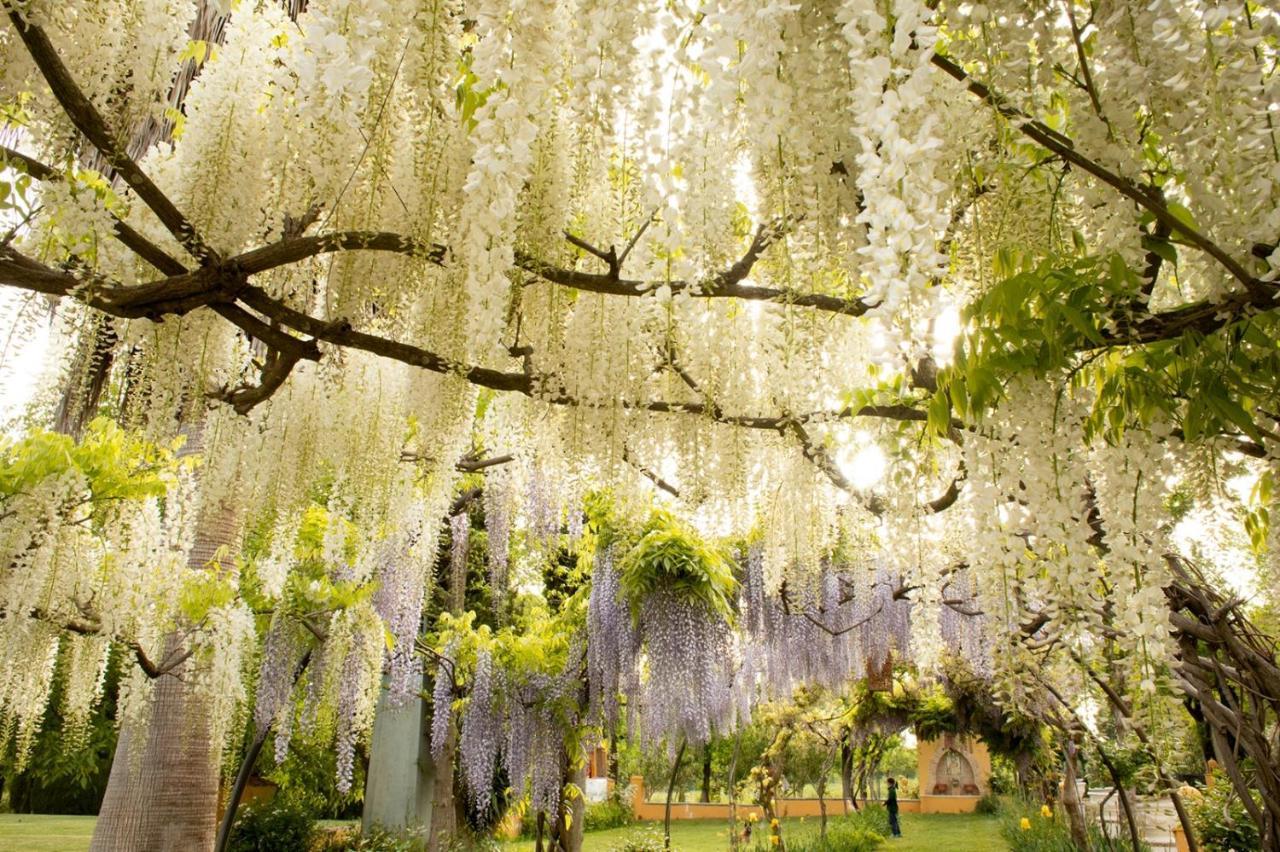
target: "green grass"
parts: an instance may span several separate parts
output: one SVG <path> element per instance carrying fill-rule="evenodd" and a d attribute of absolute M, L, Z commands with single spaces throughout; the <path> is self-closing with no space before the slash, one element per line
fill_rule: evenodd
<path fill-rule="evenodd" d="M 21 850 L 25 852 L 81 852 L 88 849 L 96 817 L 16 814 L 0 814 L 0 850 Z"/>
<path fill-rule="evenodd" d="M 892 852 L 1000 852 L 1008 848 L 999 833 L 1000 821 L 996 816 L 968 814 L 951 815 L 939 814 L 902 814 L 901 819 L 903 836 L 896 840 L 890 840 L 884 847 Z"/>
<path fill-rule="evenodd" d="M 982 815 L 902 814 L 903 838 L 887 841 L 883 848 L 888 852 L 1001 852 L 1007 848 L 999 833 L 999 821 L 996 817 Z M 728 845 L 727 822 L 719 820 L 677 820 L 672 822 L 672 845 L 674 852 L 726 852 Z M 661 833 L 661 822 L 640 824 L 618 829 L 589 833 L 584 837 L 584 852 L 605 852 L 633 831 L 647 829 Z M 533 852 L 533 841 L 516 841 L 504 845 L 506 852 Z M 784 820 L 784 829 L 818 825 L 818 818 Z"/>
<path fill-rule="evenodd" d="M 885 852 L 1000 852 L 1007 848 L 999 834 L 999 820 L 995 817 L 976 815 L 928 815 L 902 814 L 903 838 L 886 842 Z M 88 849 L 95 819 L 91 816 L 68 816 L 0 814 L 0 850 L 21 850 L 25 852 L 83 852 Z M 679 820 L 672 823 L 672 845 L 675 852 L 725 852 L 728 847 L 727 823 L 719 820 Z M 646 828 L 661 832 L 661 823 L 648 823 L 586 834 L 583 852 L 604 852 L 632 832 Z M 519 841 L 504 844 L 505 852 L 532 852 L 533 841 Z M 784 829 L 817 824 L 817 818 L 784 821 Z"/>
<path fill-rule="evenodd" d="M 35 815 L 23 814 L 0 814 L 0 852 L 85 852 L 89 847 L 96 820 L 95 816 Z M 320 820 L 319 826 L 348 826 L 357 824 L 350 821 L 330 820 Z"/>

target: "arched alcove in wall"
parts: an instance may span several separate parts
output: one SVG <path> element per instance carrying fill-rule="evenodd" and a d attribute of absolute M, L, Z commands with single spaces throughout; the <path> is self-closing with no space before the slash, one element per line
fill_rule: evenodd
<path fill-rule="evenodd" d="M 922 742 L 918 745 L 920 794 L 922 798 L 935 797 L 977 797 L 986 792 L 990 771 L 989 757 L 982 742 L 954 735 L 948 735 L 940 739 Z"/>

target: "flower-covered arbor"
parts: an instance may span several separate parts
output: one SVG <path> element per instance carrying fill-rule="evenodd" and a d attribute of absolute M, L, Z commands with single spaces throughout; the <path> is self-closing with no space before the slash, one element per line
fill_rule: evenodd
<path fill-rule="evenodd" d="M 655 735 L 699 736 L 751 704 L 729 688 L 679 712 L 622 657 L 643 645 L 647 668 L 696 646 L 705 661 L 734 644 L 739 681 L 761 689 L 861 672 L 893 646 L 927 674 L 958 648 L 1009 707 L 1080 723 L 1077 695 L 1112 708 L 1116 732 L 1161 757 L 1161 732 L 1188 695 L 1217 752 L 1237 756 L 1231 780 L 1262 795 L 1253 813 L 1269 844 L 1279 843 L 1280 781 L 1270 769 L 1280 673 L 1234 594 L 1204 576 L 1246 566 L 1264 597 L 1275 579 L 1270 521 L 1276 428 L 1275 275 L 1280 237 L 1276 13 L 1259 5 L 1163 0 L 1155 3 L 733 2 L 706 5 L 542 0 L 520 3 L 6 0 L 0 54 L 3 155 L 1 272 L 20 337 L 38 306 L 56 304 L 55 339 L 32 420 L 72 432 L 100 412 L 159 447 L 198 431 L 203 464 L 163 480 L 182 500 L 143 494 L 125 512 L 82 464 L 45 466 L 36 490 L 18 476 L 4 493 L 0 639 L 9 656 L 49 664 L 6 673 L 0 697 L 19 742 L 41 718 L 57 654 L 70 654 L 89 701 L 108 639 L 137 649 L 125 720 L 145 732 L 159 683 L 185 665 L 184 690 L 223 697 L 208 710 L 215 754 L 256 685 L 259 726 L 284 725 L 293 689 L 333 728 L 342 766 L 368 734 L 384 666 L 396 692 L 410 692 L 423 661 L 413 650 L 444 526 L 482 491 L 493 586 L 517 590 L 522 565 L 580 537 L 586 496 L 608 490 L 626 507 L 660 495 L 694 541 L 738 543 L 740 570 L 707 599 L 658 584 L 627 613 L 625 555 L 595 548 L 588 647 L 555 651 L 602 673 L 591 706 L 614 713 L 615 691 L 648 694 Z M 466 524 L 450 530 L 459 580 L 449 609 L 463 614 Z M 190 571 L 161 568 L 193 549 L 219 553 Z M 102 828 L 141 848 L 149 830 L 120 821 Z"/>

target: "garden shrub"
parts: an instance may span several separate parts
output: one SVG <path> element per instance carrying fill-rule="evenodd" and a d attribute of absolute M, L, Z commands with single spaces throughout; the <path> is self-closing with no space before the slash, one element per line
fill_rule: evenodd
<path fill-rule="evenodd" d="M 1002 806 L 1000 796 L 993 792 L 988 792 L 979 799 L 975 806 L 975 813 L 989 815 L 994 815 L 1000 813 Z"/>
<path fill-rule="evenodd" d="M 883 844 L 887 831 L 887 815 L 884 815 L 885 835 L 867 825 L 877 821 L 874 817 L 868 821 L 861 812 L 847 816 L 835 817 L 828 820 L 826 835 L 822 836 L 819 824 L 811 821 L 784 829 L 784 837 L 788 852 L 869 852 Z M 756 834 L 753 845 L 754 852 L 770 852 L 772 847 L 767 826 Z"/>
<path fill-rule="evenodd" d="M 1054 812 L 1044 813 L 1036 803 L 1024 800 L 1016 800 L 1002 810 L 1001 835 L 1007 843 L 1011 852 L 1075 852 L 1075 847 L 1071 839 L 1069 825 Z"/>
<path fill-rule="evenodd" d="M 1260 848 L 1260 840 L 1256 824 L 1250 818 L 1240 798 L 1225 777 L 1215 777 L 1215 783 L 1205 791 L 1190 791 L 1184 788 L 1183 797 L 1188 803 L 1193 826 L 1204 852 L 1238 852 Z"/>
<path fill-rule="evenodd" d="M 309 848 L 315 834 L 316 823 L 311 811 L 299 802 L 285 797 L 278 797 L 266 802 L 248 804 L 240 808 L 233 823 L 229 844 L 230 852 L 296 852 Z"/>
<path fill-rule="evenodd" d="M 610 847 L 609 852 L 664 852 L 665 846 L 662 833 L 653 828 L 644 828 L 629 834 L 617 843 Z"/>
<path fill-rule="evenodd" d="M 1078 852 L 1072 840 L 1069 826 L 1065 816 L 1041 803 L 1025 799 L 1005 799 L 1001 804 L 1002 819 L 1000 832 L 1011 852 Z M 1090 849 L 1113 849 L 1119 852 L 1132 852 L 1127 837 L 1114 837 L 1108 840 L 1096 824 L 1089 824 L 1087 828 Z M 1137 852 L 1149 852 L 1149 847 L 1143 844 Z"/>
<path fill-rule="evenodd" d="M 631 823 L 633 819 L 632 809 L 622 802 L 614 799 L 610 799 L 602 802 L 588 803 L 585 810 L 584 825 L 584 830 L 589 832 L 623 827 Z"/>
<path fill-rule="evenodd" d="M 888 811 L 883 804 L 865 804 L 859 811 L 842 816 L 838 819 L 853 825 L 860 826 L 882 837 L 888 837 L 891 833 L 889 823 Z"/>
<path fill-rule="evenodd" d="M 842 820 L 834 820 L 829 823 L 825 838 L 821 837 L 817 828 L 807 829 L 801 832 L 793 832 L 786 837 L 788 852 L 867 852 L 878 847 L 884 843 L 884 836 L 861 825 Z"/>
<path fill-rule="evenodd" d="M 377 826 L 367 832 L 359 830 L 341 833 L 330 838 L 317 852 L 421 852 L 426 846 L 424 838 L 418 834 L 409 832 L 394 832 Z"/>

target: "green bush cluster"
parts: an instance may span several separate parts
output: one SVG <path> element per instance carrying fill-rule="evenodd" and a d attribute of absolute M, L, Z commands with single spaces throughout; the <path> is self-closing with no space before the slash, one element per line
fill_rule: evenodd
<path fill-rule="evenodd" d="M 868 852 L 882 845 L 889 832 L 887 811 L 881 806 L 867 806 L 858 812 L 828 819 L 825 837 L 818 822 L 809 822 L 788 826 L 782 835 L 788 852 Z M 773 847 L 771 842 L 768 828 L 764 827 L 754 837 L 753 852 L 772 852 Z"/>
<path fill-rule="evenodd" d="M 297 801 L 282 798 L 260 803 L 251 803 L 240 808 L 233 823 L 229 846 L 230 852 L 295 852 L 309 849 L 316 832 L 316 822 L 312 812 Z"/>
<path fill-rule="evenodd" d="M 884 844 L 884 836 L 856 822 L 842 819 L 834 819 L 829 824 L 824 838 L 816 828 L 790 833 L 786 838 L 787 852 L 868 852 Z"/>
<path fill-rule="evenodd" d="M 1190 806 L 1193 827 L 1203 850 L 1207 852 L 1235 852 L 1260 848 L 1260 840 L 1256 824 L 1251 819 L 1243 803 L 1225 776 L 1219 776 L 1213 785 L 1198 796 L 1184 795 Z"/>
<path fill-rule="evenodd" d="M 1005 798 L 1001 802 L 1001 835 L 1008 845 L 1010 852 L 1080 852 L 1071 837 L 1068 821 L 1059 811 L 1054 810 L 1045 815 L 1042 803 L 1026 799 Z M 1087 827 L 1089 850 L 1117 850 L 1121 852 L 1131 852 L 1127 838 L 1107 838 L 1095 823 Z M 1149 848 L 1144 843 L 1137 852 L 1149 852 Z"/>
<path fill-rule="evenodd" d="M 994 815 L 1000 813 L 1002 806 L 1001 797 L 994 792 L 987 792 L 978 801 L 975 806 L 975 813 L 987 815 Z"/>
<path fill-rule="evenodd" d="M 864 805 L 858 812 L 844 816 L 842 820 L 861 826 L 883 837 L 888 837 L 890 833 L 889 818 L 887 808 L 882 804 L 874 803 Z"/>
<path fill-rule="evenodd" d="M 591 832 L 622 827 L 630 824 L 633 820 L 632 809 L 622 802 L 615 799 L 610 799 L 602 802 L 588 803 L 585 810 L 584 823 L 584 831 Z"/>
<path fill-rule="evenodd" d="M 425 840 L 419 835 L 402 832 L 395 832 L 376 827 L 367 832 L 359 830 L 337 833 L 331 836 L 321 845 L 314 852 L 422 852 L 425 848 Z"/>
<path fill-rule="evenodd" d="M 664 852 L 665 846 L 662 833 L 653 828 L 643 828 L 629 834 L 610 847 L 609 852 Z"/>

